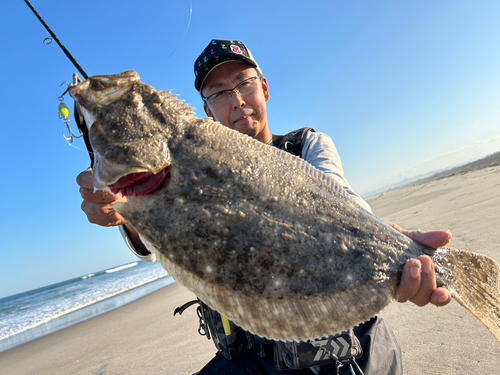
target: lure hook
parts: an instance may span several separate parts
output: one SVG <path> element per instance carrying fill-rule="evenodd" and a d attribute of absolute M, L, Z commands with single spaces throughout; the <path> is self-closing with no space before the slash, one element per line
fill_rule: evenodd
<path fill-rule="evenodd" d="M 66 84 L 68 87 L 63 93 L 61 96 L 59 96 L 58 100 L 62 102 L 64 97 L 64 96 L 73 85 L 74 84 L 69 84 L 68 82 L 64 82 L 62 83 L 61 83 L 60 87 L 61 87 Z"/>
<path fill-rule="evenodd" d="M 58 99 L 60 103 L 58 107 L 58 111 L 59 119 L 63 120 L 67 128 L 69 133 L 69 138 L 63 132 L 63 138 L 67 141 L 71 143 L 73 142 L 74 138 L 81 138 L 83 134 L 82 135 L 81 130 L 79 136 L 74 135 L 70 125 L 69 113 L 69 109 L 63 101 L 64 100 L 64 96 L 68 91 L 72 87 L 76 84 L 76 80 L 74 76 L 74 83 L 70 84 L 67 82 L 63 82 L 60 86 L 61 88 L 65 83 L 68 87 L 64 92 Z"/>
<path fill-rule="evenodd" d="M 71 143 L 73 142 L 74 138 L 81 138 L 82 136 L 82 134 L 81 134 L 78 136 L 74 135 L 71 128 L 69 124 L 69 120 L 67 121 L 65 121 L 66 126 L 69 132 L 69 137 L 66 137 L 64 133 L 62 133 L 63 138 L 67 141 Z"/>

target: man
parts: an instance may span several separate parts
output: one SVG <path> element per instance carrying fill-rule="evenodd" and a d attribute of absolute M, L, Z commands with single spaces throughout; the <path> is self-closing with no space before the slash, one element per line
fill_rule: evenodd
<path fill-rule="evenodd" d="M 270 97 L 269 85 L 260 68 L 248 49 L 243 43 L 236 41 L 212 40 L 195 62 L 195 87 L 202 97 L 206 114 L 227 127 L 248 135 L 263 143 L 278 146 L 269 128 L 266 103 Z M 343 362 L 333 355 L 317 366 L 312 358 L 307 365 L 295 366 L 279 358 L 291 355 L 295 364 L 311 353 L 317 353 L 319 344 L 314 342 L 288 349 L 281 344 L 264 340 L 240 330 L 243 343 L 229 340 L 221 345 L 221 340 L 214 340 L 220 353 L 199 374 L 228 373 L 273 374 L 277 368 L 293 368 L 288 374 L 336 373 L 338 367 L 346 373 L 359 369 L 368 374 L 402 374 L 401 353 L 392 331 L 382 319 L 376 318 L 355 328 L 354 333 L 359 338 L 363 352 L 362 356 L 353 357 Z M 154 257 L 142 244 L 136 232 L 112 207 L 115 202 L 125 200 L 120 195 L 114 196 L 105 192 L 93 192 L 92 177 L 89 169 L 76 178 L 83 199 L 82 208 L 90 222 L 105 226 L 119 226 L 129 247 L 141 258 L 148 261 L 155 261 Z M 421 307 L 430 302 L 438 306 L 446 305 L 451 299 L 451 294 L 445 288 L 436 288 L 436 277 L 431 259 L 426 256 L 408 261 L 404 268 L 398 292 L 400 302 L 411 301 Z M 299 156 L 329 175 L 344 188 L 359 206 L 371 212 L 369 205 L 354 192 L 344 177 L 340 158 L 331 139 L 324 134 L 309 131 L 301 133 Z M 448 232 L 408 232 L 394 224 L 393 227 L 418 242 L 433 247 L 446 246 L 452 235 Z M 222 326 L 223 316 L 205 307 L 207 323 L 215 332 L 217 325 Z M 353 343 L 358 339 L 348 334 L 346 340 L 352 339 Z"/>

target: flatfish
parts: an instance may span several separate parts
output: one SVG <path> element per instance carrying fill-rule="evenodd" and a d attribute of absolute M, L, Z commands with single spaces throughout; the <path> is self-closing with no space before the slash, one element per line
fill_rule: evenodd
<path fill-rule="evenodd" d="M 432 249 L 414 242 L 354 203 L 336 182 L 301 159 L 225 127 L 210 119 L 198 119 L 191 108 L 169 92 L 159 92 L 142 82 L 135 71 L 114 75 L 95 76 L 70 89 L 71 96 L 86 109 L 92 145 L 95 151 L 94 182 L 96 189 L 106 189 L 127 196 L 128 202 L 116 206 L 116 210 L 137 230 L 147 247 L 156 255 L 168 273 L 207 304 L 246 330 L 268 339 L 294 341 L 316 339 L 337 333 L 368 320 L 397 298 L 396 290 L 406 261 L 424 254 L 431 256 L 434 261 L 439 284 L 449 289 L 456 300 L 471 312 L 500 340 L 500 317 L 499 264 L 484 255 L 447 248 Z"/>

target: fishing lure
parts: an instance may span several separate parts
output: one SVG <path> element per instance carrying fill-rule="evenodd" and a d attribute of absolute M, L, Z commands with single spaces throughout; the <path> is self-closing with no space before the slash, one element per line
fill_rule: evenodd
<path fill-rule="evenodd" d="M 70 121 L 69 117 L 70 113 L 68 108 L 64 102 L 62 97 L 59 98 L 60 102 L 58 109 L 59 119 L 63 120 L 69 132 L 69 137 L 67 137 L 63 132 L 63 137 L 66 141 L 73 142 L 74 138 L 79 138 L 83 137 L 81 131 L 79 136 L 74 135 L 74 134 L 70 126 Z"/>
<path fill-rule="evenodd" d="M 71 143 L 73 142 L 74 138 L 81 138 L 83 135 L 82 131 L 79 129 L 81 135 L 75 135 L 71 129 L 69 116 L 70 114 L 69 108 L 67 106 L 64 102 L 64 95 L 68 92 L 69 88 L 76 85 L 81 80 L 75 73 L 73 83 L 70 84 L 66 82 L 62 83 L 61 86 L 66 84 L 68 87 L 62 95 L 57 99 L 59 100 L 58 111 L 59 119 L 64 121 L 69 133 L 69 137 L 63 134 L 63 138 L 67 141 Z"/>
<path fill-rule="evenodd" d="M 93 152 L 88 135 L 87 128 L 84 121 L 76 108 L 75 115 L 75 121 L 80 132 L 79 136 L 74 135 L 69 124 L 70 124 L 69 115 L 69 109 L 63 101 L 63 98 L 67 91 L 67 89 L 59 98 L 60 103 L 58 108 L 59 118 L 65 122 L 69 132 L 69 137 L 66 137 L 63 132 L 64 139 L 73 143 L 73 139 L 83 137 L 91 162 L 91 167 L 93 164 Z M 50 28 L 28 0 L 24 0 L 26 4 L 41 23 L 50 35 L 51 36 L 44 39 L 44 44 L 49 44 L 53 41 L 56 42 L 84 79 L 90 78 L 80 65 L 67 49 L 61 42 L 57 36 Z M 76 72 L 73 76 L 73 84 L 63 83 L 68 85 L 68 89 L 72 85 L 79 83 L 81 79 Z"/>

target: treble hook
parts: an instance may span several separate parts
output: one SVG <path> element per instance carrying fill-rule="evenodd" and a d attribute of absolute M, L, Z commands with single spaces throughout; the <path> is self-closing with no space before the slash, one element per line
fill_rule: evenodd
<path fill-rule="evenodd" d="M 66 137 L 63 132 L 63 138 L 67 141 L 71 143 L 72 143 L 74 138 L 79 138 L 83 137 L 81 131 L 79 136 L 74 135 L 70 126 L 69 111 L 69 110 L 65 103 L 63 102 L 64 96 L 68 91 L 70 87 L 71 87 L 75 84 L 70 84 L 66 82 L 64 82 L 59 86 L 63 86 L 65 83 L 68 87 L 64 92 L 58 99 L 60 102 L 58 109 L 59 119 L 63 120 L 69 132 L 69 137 Z"/>

